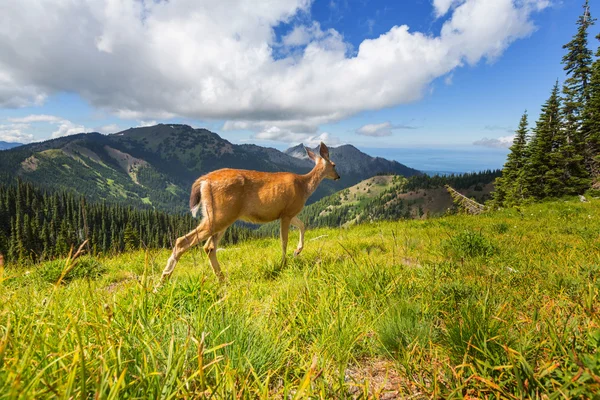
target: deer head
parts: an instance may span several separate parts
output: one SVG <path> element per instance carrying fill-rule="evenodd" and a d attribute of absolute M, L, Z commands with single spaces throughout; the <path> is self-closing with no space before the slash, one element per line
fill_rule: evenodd
<path fill-rule="evenodd" d="M 335 180 L 339 180 L 340 176 L 337 172 L 335 168 L 336 164 L 329 159 L 329 150 L 325 144 L 321 141 L 319 151 L 319 157 L 312 151 L 308 148 L 305 149 L 309 158 L 315 162 L 315 165 L 322 169 L 322 173 L 324 177 Z"/>

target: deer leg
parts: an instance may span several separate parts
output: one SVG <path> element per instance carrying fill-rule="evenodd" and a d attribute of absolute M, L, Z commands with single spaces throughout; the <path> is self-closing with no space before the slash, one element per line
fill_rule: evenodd
<path fill-rule="evenodd" d="M 195 245 L 209 238 L 210 234 L 209 223 L 205 220 L 203 220 L 198 227 L 187 234 L 177 239 L 171 255 L 167 262 L 167 264 L 162 274 L 159 286 L 163 284 L 171 275 L 178 261 L 182 254 Z"/>
<path fill-rule="evenodd" d="M 217 254 L 218 242 L 222 237 L 224 233 L 224 230 L 215 234 L 209 238 L 204 247 L 204 251 L 205 251 L 209 258 L 210 263 L 214 272 L 218 278 L 220 282 L 224 282 L 224 276 L 220 268 L 219 263 L 217 259 Z"/>
<path fill-rule="evenodd" d="M 296 217 L 295 217 L 291 219 L 291 224 L 299 229 L 300 233 L 299 235 L 300 237 L 297 249 L 294 252 L 294 256 L 298 256 L 301 252 L 303 250 L 304 240 L 305 225 L 304 224 L 301 220 Z"/>
<path fill-rule="evenodd" d="M 287 261 L 286 258 L 287 245 L 288 241 L 288 237 L 290 222 L 291 220 L 288 218 L 281 218 L 280 233 L 282 253 L 282 261 L 281 268 L 285 267 Z"/>

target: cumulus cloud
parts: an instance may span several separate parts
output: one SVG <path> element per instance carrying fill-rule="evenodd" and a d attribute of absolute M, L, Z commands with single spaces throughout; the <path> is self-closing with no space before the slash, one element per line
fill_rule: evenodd
<path fill-rule="evenodd" d="M 147 120 L 149 121 L 143 120 L 139 121 L 138 122 L 138 126 L 136 127 L 144 127 L 153 126 L 157 124 L 157 121 L 153 120 Z"/>
<path fill-rule="evenodd" d="M 113 123 L 95 128 L 94 130 L 100 133 L 106 134 L 115 133 L 121 130 L 121 129 L 118 125 Z"/>
<path fill-rule="evenodd" d="M 465 0 L 433 0 L 434 11 L 436 16 L 438 18 L 443 16 L 447 14 L 451 7 L 455 6 L 463 2 Z"/>
<path fill-rule="evenodd" d="M 67 120 L 63 120 L 58 123 L 58 128 L 52 132 L 52 138 L 57 138 L 67 136 L 84 132 L 86 132 L 86 128 L 83 125 L 77 124 Z"/>
<path fill-rule="evenodd" d="M 71 122 L 72 121 L 52 115 L 40 114 L 33 114 L 23 117 L 8 118 L 7 120 L 13 124 L 9 125 L 2 125 L 5 127 L 11 127 L 11 136 L 24 138 L 24 143 L 33 141 L 33 135 L 26 132 L 31 129 L 32 124 L 46 123 L 55 126 L 55 130 L 51 133 L 51 138 L 56 138 L 81 133 L 88 131 L 83 125 Z M 5 135 L 9 135 L 9 133 L 5 133 Z"/>
<path fill-rule="evenodd" d="M 507 136 L 496 138 L 485 138 L 478 140 L 473 143 L 474 145 L 492 148 L 508 148 L 512 146 L 515 136 L 516 135 Z"/>
<path fill-rule="evenodd" d="M 315 146 L 321 142 L 323 142 L 329 145 L 337 145 L 341 143 L 338 137 L 333 136 L 326 132 L 318 134 L 302 133 L 295 132 L 290 129 L 283 129 L 276 126 L 272 126 L 257 133 L 253 137 L 254 139 L 276 141 L 288 143 L 303 143 L 310 146 Z"/>
<path fill-rule="evenodd" d="M 507 126 L 493 125 L 487 125 L 483 128 L 486 130 L 491 131 L 501 131 L 511 133 L 513 133 L 515 129 L 511 127 Z"/>
<path fill-rule="evenodd" d="M 26 124 L 39 122 L 56 123 L 60 122 L 62 119 L 58 117 L 50 115 L 42 114 L 34 114 L 25 117 L 7 118 L 10 122 Z"/>
<path fill-rule="evenodd" d="M 220 119 L 257 126 L 260 134 L 266 125 L 303 134 L 291 127 L 336 121 L 362 111 L 384 108 L 417 100 L 425 93 L 433 80 L 446 75 L 460 66 L 498 57 L 512 42 L 533 33 L 532 13 L 547 6 L 548 0 L 433 0 L 435 15 L 449 15 L 437 36 L 411 31 L 407 25 L 395 26 L 377 38 L 365 40 L 351 53 L 349 43 L 335 30 L 322 31 L 319 25 L 311 21 L 295 28 L 283 38 L 277 38 L 274 28 L 309 10 L 311 0 L 280 0 L 272 3 L 247 0 L 224 0 L 122 1 L 4 0 L 0 17 L 0 106 L 13 107 L 36 103 L 56 92 L 76 92 L 92 105 L 112 112 L 121 117 L 141 120 L 176 116 L 198 119 Z"/>
<path fill-rule="evenodd" d="M 0 126 L 0 141 L 20 143 L 29 143 L 34 141 L 34 135 L 22 131 L 27 127 L 22 124 L 5 124 Z"/>
<path fill-rule="evenodd" d="M 418 129 L 414 126 L 408 125 L 394 125 L 388 121 L 383 123 L 375 124 L 367 124 L 356 130 L 356 133 L 363 136 L 380 137 L 391 136 L 393 130 L 400 129 Z"/>

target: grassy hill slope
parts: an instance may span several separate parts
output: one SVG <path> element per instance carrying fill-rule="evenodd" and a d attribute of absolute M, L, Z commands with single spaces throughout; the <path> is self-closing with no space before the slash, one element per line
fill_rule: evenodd
<path fill-rule="evenodd" d="M 229 284 L 219 286 L 200 247 L 184 256 L 170 283 L 157 294 L 151 292 L 170 252 L 132 253 L 109 259 L 85 260 L 73 270 L 91 277 L 56 286 L 49 284 L 60 274 L 60 264 L 43 264 L 30 273 L 20 270 L 5 270 L 0 297 L 0 397 L 88 397 L 94 394 L 117 398 L 228 396 L 235 392 L 240 398 L 341 398 L 365 396 L 427 398 L 515 398 L 532 397 L 591 398 L 600 391 L 600 200 L 585 204 L 575 200 L 539 204 L 475 216 L 451 216 L 438 219 L 372 223 L 337 229 L 308 230 L 304 253 L 279 270 L 279 242 L 274 239 L 252 240 L 218 252 Z M 298 236 L 292 232 L 290 253 Z"/>
<path fill-rule="evenodd" d="M 348 226 L 357 223 L 390 220 L 431 218 L 455 212 L 455 204 L 443 185 L 449 184 L 468 197 L 483 203 L 488 200 L 493 189 L 493 181 L 499 175 L 500 171 L 482 171 L 484 172 L 444 176 L 435 176 L 421 175 L 408 178 L 396 175 L 379 175 L 366 179 L 351 187 L 342 190 L 306 206 L 298 216 L 308 227 L 331 227 Z M 264 235 L 279 235 L 279 221 L 261 226 L 258 232 Z"/>

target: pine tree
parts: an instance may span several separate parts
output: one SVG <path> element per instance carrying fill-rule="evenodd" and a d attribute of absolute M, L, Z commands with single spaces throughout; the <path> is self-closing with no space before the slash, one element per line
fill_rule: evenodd
<path fill-rule="evenodd" d="M 596 54 L 597 58 L 593 64 L 589 88 L 589 99 L 584 109 L 583 127 L 582 127 L 586 148 L 586 153 L 588 156 L 591 173 L 594 180 L 593 188 L 600 189 L 600 45 Z M 600 41 L 600 33 L 596 38 Z"/>
<path fill-rule="evenodd" d="M 580 175 L 581 166 L 575 164 L 583 161 L 589 170 L 591 163 L 591 155 L 586 151 L 584 134 L 582 128 L 584 108 L 590 98 L 590 87 L 592 60 L 592 52 L 588 47 L 588 29 L 595 23 L 589 12 L 589 0 L 585 1 L 583 14 L 579 18 L 577 23 L 578 29 L 572 40 L 563 47 L 567 52 L 562 60 L 567 77 L 563 87 L 563 107 L 562 112 L 564 121 L 566 141 L 567 145 L 572 147 L 572 154 L 585 155 L 580 159 L 569 154 L 571 175 Z"/>
<path fill-rule="evenodd" d="M 496 178 L 493 202 L 494 206 L 511 206 L 520 203 L 524 197 L 525 173 L 525 166 L 527 159 L 528 116 L 526 111 L 521 118 L 518 130 L 516 131 L 514 140 L 502 172 L 502 177 Z"/>
<path fill-rule="evenodd" d="M 550 97 L 543 106 L 540 116 L 533 131 L 534 133 L 528 147 L 529 155 L 527 165 L 525 169 L 525 196 L 540 199 L 547 197 L 556 197 L 562 195 L 562 183 L 558 179 L 562 172 L 558 170 L 560 162 L 556 155 L 559 143 L 557 141 L 561 134 L 561 127 L 562 129 L 560 110 L 561 103 L 558 93 L 558 82 L 556 82 Z"/>

